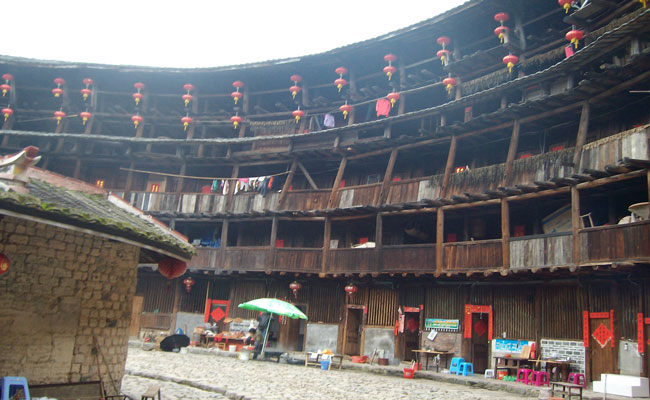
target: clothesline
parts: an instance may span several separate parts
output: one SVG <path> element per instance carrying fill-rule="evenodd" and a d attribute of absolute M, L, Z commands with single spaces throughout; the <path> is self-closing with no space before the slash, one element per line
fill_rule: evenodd
<path fill-rule="evenodd" d="M 182 178 L 194 179 L 205 180 L 228 180 L 237 181 L 243 178 L 209 177 L 189 176 L 185 175 L 165 173 L 159 172 L 150 171 L 125 168 L 121 167 L 120 170 L 128 171 L 131 172 L 144 173 L 156 175 L 173 177 Z M 271 177 L 285 175 L 290 173 L 290 170 L 285 172 L 267 175 L 264 176 Z"/>

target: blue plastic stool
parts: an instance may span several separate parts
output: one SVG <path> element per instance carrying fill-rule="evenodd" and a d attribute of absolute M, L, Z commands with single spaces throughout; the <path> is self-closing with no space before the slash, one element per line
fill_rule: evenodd
<path fill-rule="evenodd" d="M 458 374 L 459 373 L 461 364 L 465 362 L 466 361 L 462 358 L 458 357 L 454 357 L 451 361 L 450 368 L 450 373 L 454 373 Z"/>
<path fill-rule="evenodd" d="M 31 399 L 26 378 L 22 377 L 6 376 L 0 379 L 0 400 L 8 400 L 18 392 L 18 390 L 22 389 L 24 393 L 24 399 L 29 400 Z"/>
<path fill-rule="evenodd" d="M 473 364 L 469 362 L 465 362 L 461 363 L 459 372 L 456 374 L 458 375 L 462 374 L 464 376 L 469 376 L 467 375 L 473 376 Z"/>

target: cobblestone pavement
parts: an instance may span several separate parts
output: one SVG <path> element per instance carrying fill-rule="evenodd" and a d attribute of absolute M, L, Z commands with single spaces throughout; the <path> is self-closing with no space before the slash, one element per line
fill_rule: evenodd
<path fill-rule="evenodd" d="M 162 399 L 262 399 L 266 400 L 283 399 L 317 400 L 330 399 L 374 399 L 446 399 L 460 400 L 505 399 L 524 399 L 519 396 L 507 392 L 487 390 L 423 379 L 406 379 L 398 377 L 353 370 L 336 370 L 324 371 L 318 368 L 272 362 L 246 361 L 211 354 L 171 353 L 156 351 L 144 351 L 138 348 L 130 347 L 126 365 L 127 374 L 123 381 L 122 391 L 137 400 L 151 383 L 157 381 L 162 385 Z"/>

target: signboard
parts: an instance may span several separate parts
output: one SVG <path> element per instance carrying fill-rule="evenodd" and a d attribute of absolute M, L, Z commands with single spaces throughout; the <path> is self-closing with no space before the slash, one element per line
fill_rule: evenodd
<path fill-rule="evenodd" d="M 434 319 L 426 318 L 425 321 L 425 329 L 432 329 L 438 331 L 459 331 L 459 319 L 452 320 L 454 319 Z"/>
<path fill-rule="evenodd" d="M 229 325 L 229 331 L 232 332 L 247 332 L 249 329 L 253 320 L 247 319 L 239 321 L 240 320 L 234 321 L 232 321 Z"/>
<path fill-rule="evenodd" d="M 529 342 L 526 340 L 521 340 L 499 339 L 495 339 L 495 352 L 521 353 L 524 345 L 529 345 Z"/>

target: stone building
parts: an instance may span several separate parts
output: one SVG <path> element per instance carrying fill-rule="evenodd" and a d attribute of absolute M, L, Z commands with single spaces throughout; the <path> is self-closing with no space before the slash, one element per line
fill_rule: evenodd
<path fill-rule="evenodd" d="M 193 252 L 184 238 L 98 188 L 52 173 L 29 167 L 41 158 L 35 156 L 37 149 L 29 148 L 17 155 L 0 159 L 0 256 L 4 264 L 0 276 L 0 322 L 3 332 L 0 347 L 0 375 L 25 376 L 30 384 L 71 383 L 97 380 L 101 377 L 109 393 L 112 386 L 107 384 L 112 378 L 119 385 L 123 375 L 127 350 L 128 330 L 139 262 L 155 262 L 165 256 L 187 261 Z"/>

